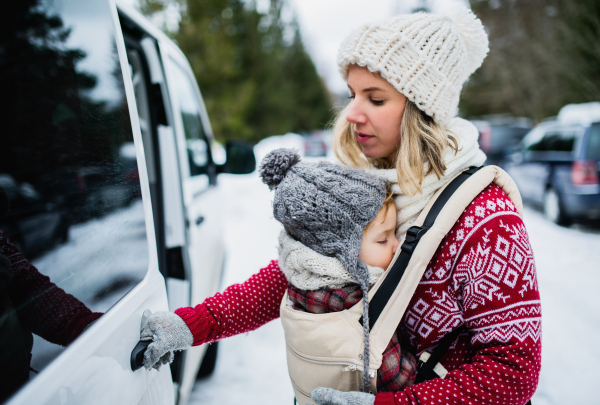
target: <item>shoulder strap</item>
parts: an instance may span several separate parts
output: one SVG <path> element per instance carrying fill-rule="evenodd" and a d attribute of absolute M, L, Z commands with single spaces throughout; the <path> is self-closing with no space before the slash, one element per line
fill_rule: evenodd
<path fill-rule="evenodd" d="M 371 299 L 369 305 L 369 323 L 370 329 L 372 329 L 397 287 L 410 261 L 412 254 L 421 238 L 433 225 L 440 212 L 446 203 L 458 188 L 473 174 L 482 168 L 480 167 L 472 167 L 463 172 L 448 184 L 432 205 L 424 221 L 422 226 L 414 226 L 408 229 L 406 238 L 401 248 L 401 252 L 393 266 L 390 270 L 375 294 Z M 363 325 L 363 317 L 358 321 Z"/>
<path fill-rule="evenodd" d="M 418 361 L 416 378 L 415 383 L 416 384 L 436 378 L 440 377 L 434 370 L 435 367 L 461 333 L 462 334 L 467 328 L 463 325 L 462 326 L 445 335 L 438 343 L 431 353 L 430 357 L 425 362 L 421 360 Z"/>

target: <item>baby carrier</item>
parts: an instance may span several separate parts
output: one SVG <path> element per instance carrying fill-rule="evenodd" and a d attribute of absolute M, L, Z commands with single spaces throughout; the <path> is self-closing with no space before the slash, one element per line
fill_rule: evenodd
<path fill-rule="evenodd" d="M 370 392 L 376 393 L 376 374 L 382 363 L 383 353 L 407 308 L 427 266 L 445 235 L 449 232 L 469 204 L 491 183 L 498 185 L 511 199 L 522 217 L 522 204 L 520 195 L 514 182 L 500 167 L 488 166 L 483 168 L 471 168 L 461 173 L 436 192 L 407 233 L 403 243 L 386 271 L 369 292 L 370 357 L 369 370 L 363 370 L 363 353 L 362 300 L 348 310 L 323 314 L 314 314 L 292 309 L 288 304 L 288 294 L 284 295 L 280 310 L 286 340 L 288 369 L 297 401 L 300 405 L 311 404 L 310 392 L 317 387 L 328 387 L 343 391 L 359 391 L 361 387 L 363 373 L 368 371 L 370 380 Z M 437 377 L 444 378 L 447 373 L 438 362 L 458 334 L 456 330 L 447 335 L 431 354 L 425 353 L 420 358 L 417 382 Z"/>

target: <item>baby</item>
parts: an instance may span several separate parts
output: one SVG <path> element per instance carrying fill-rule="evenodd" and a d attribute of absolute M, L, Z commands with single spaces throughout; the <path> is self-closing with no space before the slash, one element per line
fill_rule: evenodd
<path fill-rule="evenodd" d="M 292 280 L 288 289 L 288 296 L 294 309 L 315 313 L 322 313 L 335 312 L 350 308 L 361 299 L 363 295 L 359 285 L 352 280 L 348 280 L 352 284 L 339 285 L 340 288 L 327 288 L 319 289 L 315 286 L 307 285 L 298 279 L 299 272 L 293 272 L 301 266 L 295 266 L 290 260 L 299 261 L 289 255 L 304 250 L 300 241 L 295 243 L 284 230 L 280 236 L 280 255 L 279 260 L 287 276 Z M 374 219 L 368 223 L 363 232 L 359 258 L 367 267 L 370 279 L 369 286 L 375 283 L 384 272 L 391 262 L 396 252 L 399 242 L 395 235 L 396 221 L 396 207 L 391 193 L 386 189 L 386 198 L 381 208 Z M 319 259 L 315 251 L 312 263 Z M 328 286 L 334 286 L 338 284 L 329 280 Z M 331 269 L 336 263 L 332 261 L 328 268 Z M 343 272 L 341 262 L 339 272 Z M 297 288 L 294 283 L 303 287 Z"/>
<path fill-rule="evenodd" d="M 284 227 L 279 239 L 279 264 L 289 283 L 288 289 L 289 305 L 295 309 L 315 313 L 337 312 L 350 308 L 361 300 L 372 285 L 376 283 L 391 262 L 399 244 L 395 236 L 396 220 L 396 206 L 385 182 L 362 171 L 324 161 L 313 163 L 300 162 L 300 157 L 294 150 L 280 149 L 271 152 L 263 159 L 260 169 L 260 177 L 275 193 L 273 204 L 274 216 Z M 378 391 L 398 391 L 413 383 L 416 375 L 416 360 L 413 354 L 401 350 L 398 337 L 395 333 L 384 353 L 383 363 L 378 371 L 377 382 Z"/>

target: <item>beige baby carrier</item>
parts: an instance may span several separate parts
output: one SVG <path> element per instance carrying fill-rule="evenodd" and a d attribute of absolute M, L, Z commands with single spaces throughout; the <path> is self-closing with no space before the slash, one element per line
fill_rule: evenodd
<path fill-rule="evenodd" d="M 435 194 L 408 231 L 401 248 L 384 274 L 369 292 L 370 355 L 369 372 L 371 393 L 376 393 L 376 374 L 382 363 L 382 355 L 398 326 L 427 266 L 445 235 L 449 232 L 466 208 L 489 184 L 495 183 L 509 196 L 522 216 L 521 197 L 513 180 L 500 167 L 488 166 L 483 168 L 472 168 L 458 175 Z M 313 404 L 309 392 L 318 387 L 328 387 L 343 391 L 360 391 L 362 384 L 364 343 L 362 321 L 362 300 L 350 309 L 339 312 L 316 314 L 295 310 L 288 305 L 288 296 L 286 292 L 282 302 L 280 312 L 286 339 L 288 368 L 297 401 L 300 405 Z M 436 361 L 435 365 L 429 365 L 437 375 L 443 378 L 446 370 Z M 427 353 L 419 359 L 426 362 Z"/>

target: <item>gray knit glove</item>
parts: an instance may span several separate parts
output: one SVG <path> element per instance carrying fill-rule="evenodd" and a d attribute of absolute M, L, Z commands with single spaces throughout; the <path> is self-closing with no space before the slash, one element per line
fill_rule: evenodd
<path fill-rule="evenodd" d="M 353 391 L 351 392 L 344 392 L 329 388 L 321 387 L 314 389 L 311 393 L 311 399 L 318 405 L 374 405 L 375 399 L 374 395 L 367 393 Z"/>
<path fill-rule="evenodd" d="M 186 350 L 192 346 L 194 339 L 190 330 L 182 318 L 171 312 L 160 311 L 151 315 L 141 332 L 141 336 L 140 340 L 147 341 L 153 341 L 148 346 L 144 356 L 144 366 L 148 371 L 152 368 L 159 369 L 162 365 L 171 363 L 174 358 L 174 350 Z"/>

